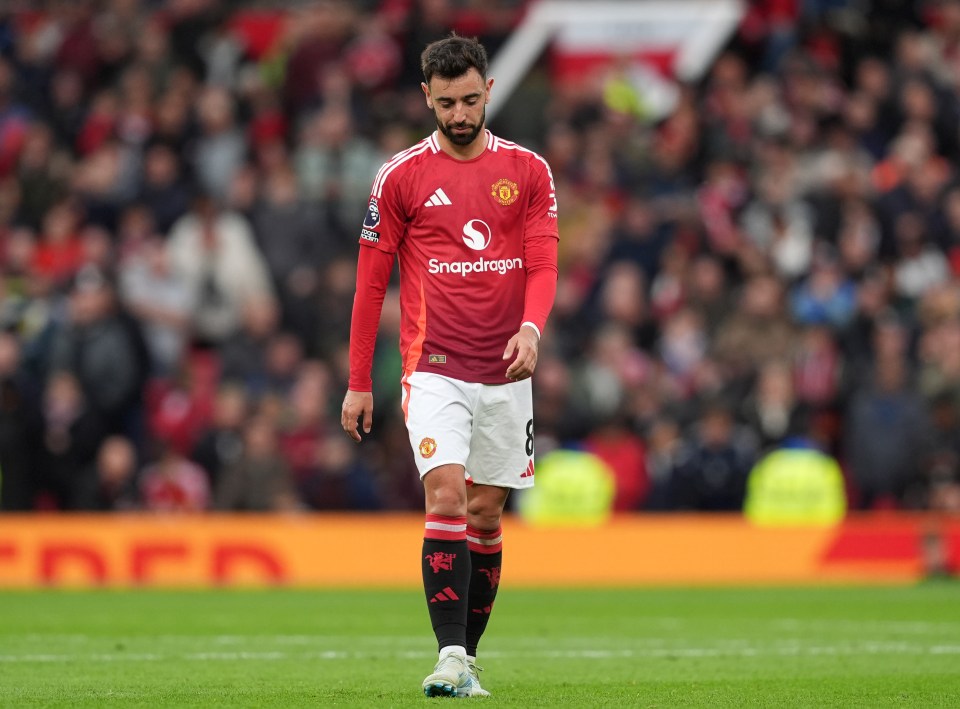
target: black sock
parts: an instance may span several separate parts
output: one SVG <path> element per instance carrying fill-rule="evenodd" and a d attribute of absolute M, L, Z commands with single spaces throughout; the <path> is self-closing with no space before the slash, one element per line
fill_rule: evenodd
<path fill-rule="evenodd" d="M 487 626 L 499 585 L 502 559 L 502 533 L 500 528 L 491 532 L 485 532 L 468 526 L 467 533 L 472 569 L 469 587 L 469 613 L 467 618 L 466 645 L 467 655 L 476 657 L 478 644 Z"/>
<path fill-rule="evenodd" d="M 451 645 L 466 646 L 467 607 L 470 579 L 470 558 L 466 538 L 466 517 L 451 517 L 427 514 L 422 554 L 422 571 L 424 587 L 430 618 L 438 643 L 438 649 Z"/>

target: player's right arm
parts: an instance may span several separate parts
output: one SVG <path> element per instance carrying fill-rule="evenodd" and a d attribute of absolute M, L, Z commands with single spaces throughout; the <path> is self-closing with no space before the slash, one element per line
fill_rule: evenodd
<path fill-rule="evenodd" d="M 394 261 L 394 255 L 372 247 L 361 246 L 358 260 L 356 292 L 352 311 L 349 354 L 350 370 L 348 389 L 343 404 L 341 421 L 344 431 L 358 443 L 361 439 L 357 421 L 361 419 L 364 432 L 369 434 L 372 424 L 373 402 L 371 373 L 377 333 L 384 298 Z"/>
<path fill-rule="evenodd" d="M 373 410 L 372 380 L 371 376 L 376 339 L 383 302 L 393 267 L 397 246 L 405 228 L 402 209 L 397 208 L 398 198 L 394 182 L 388 186 L 381 178 L 387 166 L 385 165 L 376 181 L 361 231 L 357 270 L 356 288 L 351 321 L 349 354 L 350 370 L 349 381 L 341 412 L 341 423 L 345 432 L 357 442 L 361 441 L 358 420 L 366 434 L 371 431 Z"/>

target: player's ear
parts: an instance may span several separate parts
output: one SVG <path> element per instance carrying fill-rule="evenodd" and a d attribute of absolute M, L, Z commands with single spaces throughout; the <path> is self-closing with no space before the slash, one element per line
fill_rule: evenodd
<path fill-rule="evenodd" d="M 486 93 L 485 104 L 490 102 L 490 98 L 491 90 L 494 83 L 494 79 L 492 77 L 487 79 L 486 84 Z"/>
<path fill-rule="evenodd" d="M 425 83 L 421 81 L 421 87 L 424 93 L 427 105 L 429 109 L 433 110 L 433 105 L 429 86 Z"/>

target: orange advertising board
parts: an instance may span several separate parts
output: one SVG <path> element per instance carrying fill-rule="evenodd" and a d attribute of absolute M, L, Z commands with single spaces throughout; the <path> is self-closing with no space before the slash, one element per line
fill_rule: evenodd
<path fill-rule="evenodd" d="M 210 586 L 377 587 L 417 587 L 420 583 L 419 558 L 424 518 L 414 514 L 360 515 L 305 514 L 301 515 L 214 515 L 192 516 L 107 515 L 0 515 L 0 588 L 108 586 L 206 587 Z M 504 563 L 512 586 L 608 586 L 726 584 L 799 584 L 847 582 L 912 582 L 923 575 L 922 547 L 931 527 L 928 519 L 903 514 L 853 518 L 834 528 L 765 528 L 755 526 L 738 516 L 639 515 L 615 517 L 603 526 L 587 528 L 533 528 L 512 517 L 504 520 Z M 951 520 L 937 525 L 953 570 L 960 570 L 960 520 Z"/>

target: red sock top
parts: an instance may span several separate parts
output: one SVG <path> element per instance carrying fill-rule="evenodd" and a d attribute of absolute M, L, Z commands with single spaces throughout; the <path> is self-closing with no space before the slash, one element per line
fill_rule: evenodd
<path fill-rule="evenodd" d="M 467 525 L 465 516 L 450 517 L 441 515 L 427 514 L 426 518 L 424 539 L 431 539 L 453 541 L 461 541 L 466 540 L 466 536 Z"/>
<path fill-rule="evenodd" d="M 469 525 L 466 530 L 466 536 L 469 550 L 475 552 L 486 554 L 493 554 L 502 551 L 502 528 L 500 527 L 492 531 L 481 531 Z"/>

